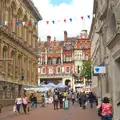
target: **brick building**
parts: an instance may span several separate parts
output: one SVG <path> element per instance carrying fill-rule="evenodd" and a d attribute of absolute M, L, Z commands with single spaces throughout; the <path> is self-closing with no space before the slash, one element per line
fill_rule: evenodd
<path fill-rule="evenodd" d="M 80 78 L 80 72 L 82 68 L 82 62 L 85 60 L 89 60 L 90 58 L 90 40 L 89 40 L 87 35 L 87 31 L 82 31 L 79 37 L 68 37 L 66 31 L 64 31 L 64 41 L 58 41 L 54 39 L 53 41 L 52 41 L 50 36 L 47 36 L 47 41 L 39 41 L 38 44 L 38 57 L 39 55 L 38 62 L 39 67 L 38 70 L 39 74 L 38 78 L 38 82 L 47 81 L 52 82 L 56 84 L 60 82 L 61 82 L 66 85 L 70 85 L 74 90 L 75 88 L 75 84 L 77 84 L 76 80 L 79 80 Z"/>

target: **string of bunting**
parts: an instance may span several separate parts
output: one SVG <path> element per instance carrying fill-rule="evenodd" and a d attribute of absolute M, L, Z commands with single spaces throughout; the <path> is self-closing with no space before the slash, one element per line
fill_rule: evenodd
<path fill-rule="evenodd" d="M 0 25 L 4 24 L 5 25 L 9 25 L 7 24 L 13 25 L 14 24 L 18 25 L 22 24 L 24 26 L 26 23 L 27 22 L 21 21 L 4 21 L 4 23 L 1 19 L 1 16 L 0 18 Z M 55 21 L 57 20 L 48 21 L 47 19 L 46 24 L 51 24 L 49 23 L 55 24 L 57 22 L 61 22 L 60 20 Z M 68 22 L 66 21 L 73 22 L 73 18 L 68 18 L 70 19 L 66 19 L 62 20 L 62 22 L 66 23 Z M 29 25 L 33 25 L 31 24 L 37 25 L 38 23 L 38 21 L 33 21 L 35 22 L 29 21 L 27 23 Z M 93 17 L 94 18 L 95 18 L 95 14 L 91 15 L 93 16 L 87 15 L 88 20 L 89 19 Z M 80 19 L 83 20 L 85 19 L 85 16 L 81 16 Z"/>

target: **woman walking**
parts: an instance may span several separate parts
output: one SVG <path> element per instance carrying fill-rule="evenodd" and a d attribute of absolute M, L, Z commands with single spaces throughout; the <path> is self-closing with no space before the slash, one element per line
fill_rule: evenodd
<path fill-rule="evenodd" d="M 108 97 L 104 97 L 103 102 L 100 106 L 96 107 L 98 108 L 98 114 L 101 118 L 101 120 L 112 120 L 112 113 L 113 115 L 112 110 L 112 104 L 110 102 Z"/>
<path fill-rule="evenodd" d="M 26 95 L 24 94 L 23 98 L 22 99 L 22 104 L 25 115 L 26 113 L 27 105 L 28 103 Z"/>
<path fill-rule="evenodd" d="M 18 110 L 18 116 L 20 113 L 20 108 L 22 103 L 22 99 L 20 95 L 19 94 L 15 101 L 17 112 Z"/>

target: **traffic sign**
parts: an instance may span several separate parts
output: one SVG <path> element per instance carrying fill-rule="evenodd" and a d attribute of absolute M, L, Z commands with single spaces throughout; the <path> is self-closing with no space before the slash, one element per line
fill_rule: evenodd
<path fill-rule="evenodd" d="M 106 72 L 106 67 L 104 66 L 96 67 L 98 66 L 94 67 L 94 74 L 105 74 Z"/>

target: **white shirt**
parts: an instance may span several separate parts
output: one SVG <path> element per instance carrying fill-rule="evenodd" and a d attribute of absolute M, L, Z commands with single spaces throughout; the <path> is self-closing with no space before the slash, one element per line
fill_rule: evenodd
<path fill-rule="evenodd" d="M 18 104 L 22 104 L 22 98 L 16 98 L 16 99 L 15 103 Z"/>

